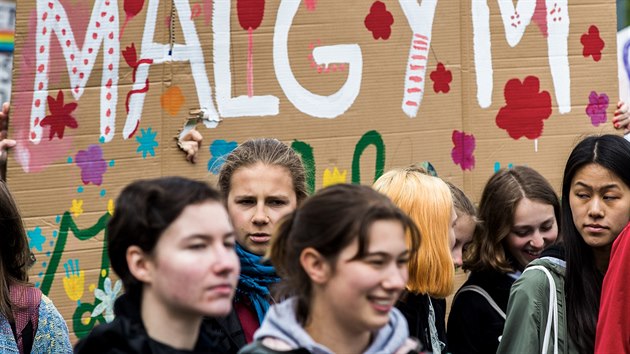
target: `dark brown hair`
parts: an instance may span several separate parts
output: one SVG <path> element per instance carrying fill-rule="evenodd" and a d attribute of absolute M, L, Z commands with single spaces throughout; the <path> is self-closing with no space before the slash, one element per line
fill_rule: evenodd
<path fill-rule="evenodd" d="M 134 245 L 140 247 L 146 254 L 151 254 L 164 230 L 175 221 L 187 206 L 210 201 L 221 203 L 220 193 L 205 183 L 179 177 L 166 177 L 149 180 L 140 180 L 132 183 L 125 187 L 117 199 L 113 216 L 109 221 L 107 229 L 108 253 L 112 267 L 123 283 L 126 291 L 135 301 L 139 301 L 142 291 L 142 283 L 131 274 L 127 263 L 126 256 L 127 249 Z"/>
<path fill-rule="evenodd" d="M 30 264 L 30 252 L 27 238 L 20 214 L 16 204 L 4 181 L 0 181 L 0 288 L 0 314 L 9 320 L 13 319 L 12 310 L 13 305 L 10 298 L 10 285 L 17 284 L 24 284 L 28 282 L 28 276 L 27 271 Z"/>
<path fill-rule="evenodd" d="M 558 198 L 552 187 L 546 179 L 532 168 L 524 166 L 517 166 L 512 168 L 499 170 L 491 177 L 484 188 L 479 206 L 478 217 L 479 221 L 474 232 L 473 238 L 464 256 L 463 269 L 477 271 L 493 269 L 500 272 L 507 273 L 515 270 L 510 261 L 511 255 L 507 254 L 504 248 L 503 241 L 509 234 L 513 225 L 516 206 L 521 199 L 525 198 L 553 206 L 554 212 L 557 222 L 560 228 L 560 207 Z"/>
<path fill-rule="evenodd" d="M 270 166 L 280 166 L 286 168 L 291 176 L 298 205 L 308 196 L 306 184 L 306 175 L 304 167 L 298 154 L 288 146 L 276 139 L 268 138 L 259 138 L 245 141 L 234 150 L 226 157 L 219 174 L 218 182 L 218 186 L 222 193 L 224 198 L 227 198 L 231 189 L 231 178 L 235 171 L 242 167 L 249 167 L 259 163 Z"/>
<path fill-rule="evenodd" d="M 412 220 L 392 203 L 387 197 L 366 186 L 339 184 L 321 190 L 305 201 L 303 205 L 283 219 L 273 237 L 269 253 L 272 263 L 283 280 L 278 289 L 279 297 L 295 296 L 297 300 L 296 316 L 298 321 L 304 324 L 308 321 L 312 287 L 310 279 L 300 264 L 300 255 L 303 250 L 310 247 L 318 251 L 329 263 L 334 265 L 339 253 L 356 239 L 358 239 L 358 250 L 354 259 L 361 259 L 369 248 L 369 230 L 373 223 L 379 220 L 399 220 L 408 235 L 409 248 L 412 258 L 420 245 L 420 234 Z"/>

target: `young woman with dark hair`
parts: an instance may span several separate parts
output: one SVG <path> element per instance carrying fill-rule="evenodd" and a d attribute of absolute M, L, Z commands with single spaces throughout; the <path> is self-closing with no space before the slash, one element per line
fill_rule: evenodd
<path fill-rule="evenodd" d="M 89 335 L 77 344 L 74 353 L 198 353 L 221 352 L 220 338 L 212 338 L 200 329 L 203 316 L 218 317 L 227 315 L 232 310 L 232 301 L 239 273 L 239 262 L 234 250 L 235 232 L 218 192 L 204 183 L 178 177 L 167 177 L 134 182 L 124 188 L 117 200 L 114 213 L 108 224 L 107 245 L 112 268 L 121 279 L 127 292 L 115 302 L 116 317 L 113 322 L 95 327 Z"/>
<path fill-rule="evenodd" d="M 3 353 L 66 353 L 72 350 L 69 338 L 68 329 L 64 320 L 52 302 L 36 288 L 28 283 L 28 269 L 32 262 L 27 238 L 19 211 L 15 202 L 5 183 L 0 180 L 0 330 L 2 334 L 0 338 L 0 348 Z"/>
<path fill-rule="evenodd" d="M 447 330 L 449 349 L 452 353 L 492 353 L 496 352 L 504 326 L 510 288 L 530 261 L 538 258 L 545 247 L 555 242 L 558 234 L 558 222 L 560 208 L 558 198 L 548 181 L 533 169 L 523 166 L 517 166 L 510 169 L 503 169 L 491 176 L 484 189 L 479 206 L 479 222 L 464 257 L 463 270 L 472 271 L 467 281 L 458 291 L 454 299 L 449 316 Z"/>
<path fill-rule="evenodd" d="M 255 336 L 255 342 L 242 349 L 240 353 L 318 353 L 322 354 L 343 353 L 415 353 L 419 344 L 409 338 L 406 320 L 394 305 L 407 283 L 409 258 L 414 256 L 420 242 L 419 233 L 413 222 L 385 196 L 365 186 L 341 184 L 322 189 L 283 220 L 273 238 L 270 253 L 272 262 L 283 279 L 278 290 L 285 301 L 272 306 Z"/>

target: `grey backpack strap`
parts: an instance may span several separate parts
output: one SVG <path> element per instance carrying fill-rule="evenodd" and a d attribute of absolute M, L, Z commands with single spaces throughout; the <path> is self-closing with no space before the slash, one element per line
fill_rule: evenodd
<path fill-rule="evenodd" d="M 506 315 L 503 310 L 499 307 L 489 294 L 482 288 L 476 285 L 469 285 L 461 288 L 458 292 L 456 296 L 463 292 L 468 291 L 472 291 L 477 293 L 484 297 L 490 305 L 504 320 L 506 319 Z"/>

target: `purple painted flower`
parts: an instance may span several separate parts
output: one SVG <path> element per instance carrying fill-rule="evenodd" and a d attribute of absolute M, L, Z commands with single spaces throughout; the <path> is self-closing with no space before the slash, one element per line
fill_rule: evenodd
<path fill-rule="evenodd" d="M 103 157 L 103 153 L 101 147 L 98 145 L 90 145 L 87 150 L 81 150 L 76 154 L 75 159 L 76 164 L 81 168 L 81 179 L 85 185 L 92 183 L 95 185 L 101 185 L 103 180 L 103 176 L 107 169 L 107 164 Z"/>
<path fill-rule="evenodd" d="M 606 111 L 609 105 L 609 98 L 605 92 L 599 95 L 594 91 L 591 91 L 589 98 L 589 103 L 586 108 L 586 114 L 590 117 L 592 125 L 596 127 L 603 123 L 607 121 L 607 115 Z"/>
<path fill-rule="evenodd" d="M 461 167 L 462 170 L 472 170 L 475 165 L 475 158 L 473 154 L 475 147 L 476 147 L 475 138 L 472 134 L 466 134 L 460 131 L 454 130 L 452 136 L 452 141 L 454 145 L 451 154 L 453 162 Z"/>

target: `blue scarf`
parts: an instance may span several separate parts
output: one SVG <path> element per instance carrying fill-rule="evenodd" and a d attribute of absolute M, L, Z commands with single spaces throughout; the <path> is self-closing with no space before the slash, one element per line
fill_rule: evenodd
<path fill-rule="evenodd" d="M 246 296 L 253 305 L 257 315 L 259 323 L 261 323 L 270 306 L 268 299 L 270 295 L 268 286 L 281 281 L 272 265 L 268 264 L 263 264 L 263 257 L 249 252 L 237 243 L 235 249 L 241 264 L 241 272 L 236 291 L 237 299 Z"/>

